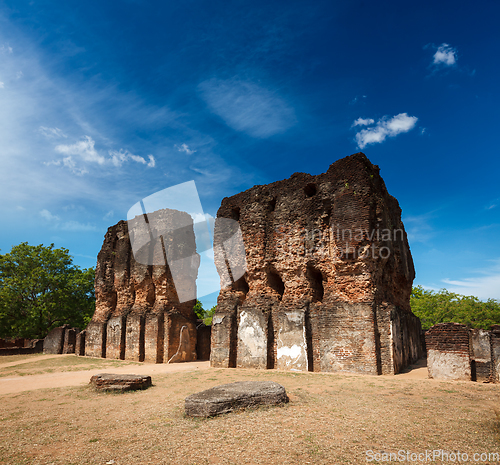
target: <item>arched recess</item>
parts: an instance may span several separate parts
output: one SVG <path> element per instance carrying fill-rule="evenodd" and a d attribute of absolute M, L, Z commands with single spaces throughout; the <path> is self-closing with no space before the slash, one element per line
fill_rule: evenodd
<path fill-rule="evenodd" d="M 267 272 L 267 281 L 270 288 L 277 292 L 279 296 L 279 300 L 281 300 L 283 296 L 285 289 L 285 285 L 283 281 L 278 273 L 275 269 L 269 269 Z"/>
<path fill-rule="evenodd" d="M 323 277 L 321 271 L 316 268 L 312 265 L 308 263 L 306 271 L 306 276 L 310 286 L 311 291 L 312 303 L 321 302 L 323 299 L 324 294 Z"/>

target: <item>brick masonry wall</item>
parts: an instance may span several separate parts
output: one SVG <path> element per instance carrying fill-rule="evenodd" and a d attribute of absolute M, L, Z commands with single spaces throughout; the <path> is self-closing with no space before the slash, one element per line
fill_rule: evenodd
<path fill-rule="evenodd" d="M 427 360 L 429 378 L 440 379 L 471 380 L 471 375 L 469 329 L 464 325 L 456 323 L 442 323 L 434 326 L 427 331 L 426 336 Z"/>
<path fill-rule="evenodd" d="M 222 367 L 248 367 L 371 373 L 396 373 L 421 356 L 419 320 L 411 312 L 409 301 L 414 274 L 413 264 L 397 201 L 388 194 L 377 167 L 371 164 L 364 154 L 358 153 L 334 163 L 326 173 L 316 176 L 296 172 L 290 179 L 263 186 L 256 186 L 240 194 L 224 199 L 218 212 L 215 227 L 215 260 L 220 276 L 227 275 L 227 253 L 222 253 L 227 235 L 223 229 L 226 219 L 238 221 L 245 246 L 247 272 L 243 277 L 221 291 L 212 329 L 211 365 Z"/>
<path fill-rule="evenodd" d="M 196 317 L 193 310 L 195 301 L 180 302 L 169 267 L 164 264 L 164 256 L 182 258 L 176 284 L 195 295 L 198 258 L 191 218 L 187 213 L 165 209 L 147 215 L 149 223 L 164 233 L 161 240 L 151 240 L 150 236 L 142 237 L 146 232 L 145 228 L 134 228 L 145 220 L 142 215 L 129 222 L 122 221 L 108 229 L 98 258 L 96 270 L 96 309 L 91 322 L 88 326 L 84 352 L 90 356 L 160 363 L 166 363 L 179 349 L 182 326 L 187 325 L 189 334 L 187 341 L 191 360 L 196 360 Z M 133 255 L 130 234 L 138 241 L 147 244 Z M 191 260 L 184 259 L 191 256 Z"/>

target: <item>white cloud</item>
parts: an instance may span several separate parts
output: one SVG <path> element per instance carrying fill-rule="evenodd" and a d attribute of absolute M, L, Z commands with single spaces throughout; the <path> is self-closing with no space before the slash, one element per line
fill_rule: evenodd
<path fill-rule="evenodd" d="M 414 128 L 418 119 L 418 117 L 410 116 L 406 113 L 401 113 L 389 119 L 386 116 L 378 120 L 375 127 L 364 129 L 356 134 L 356 140 L 360 149 L 363 149 L 367 144 L 381 143 L 388 137 L 394 137 L 399 134 L 407 132 Z"/>
<path fill-rule="evenodd" d="M 443 282 L 447 284 L 446 289 L 452 292 L 464 295 L 470 295 L 478 297 L 482 300 L 486 300 L 491 298 L 500 300 L 500 274 L 495 274 L 487 276 L 472 278 L 466 278 L 459 280 L 444 279 Z"/>
<path fill-rule="evenodd" d="M 352 127 L 359 126 L 370 125 L 374 123 L 375 122 L 372 118 L 364 119 L 360 117 L 361 118 L 359 118 L 353 122 Z"/>
<path fill-rule="evenodd" d="M 228 126 L 235 130 L 243 132 L 257 138 L 266 138 L 286 131 L 296 123 L 295 111 L 284 100 L 275 93 L 251 82 L 234 79 L 224 80 L 213 79 L 202 82 L 199 87 L 203 98 L 212 112 L 221 117 Z"/>
<path fill-rule="evenodd" d="M 452 66 L 456 64 L 457 58 L 457 50 L 451 47 L 449 44 L 443 43 L 437 49 L 433 57 L 433 64 L 439 66 Z"/>
<path fill-rule="evenodd" d="M 5 44 L 0 47 L 0 52 L 12 54 L 13 52 L 13 48 Z"/>
<path fill-rule="evenodd" d="M 68 231 L 93 231 L 97 229 L 94 225 L 88 224 L 84 224 L 77 221 L 70 220 L 70 221 L 61 222 L 61 218 L 57 215 L 53 215 L 49 210 L 45 209 L 40 211 L 40 216 L 50 223 L 52 223 L 52 227 L 59 230 Z"/>
<path fill-rule="evenodd" d="M 65 138 L 67 137 L 62 130 L 56 127 L 52 128 L 42 126 L 39 127 L 39 132 L 47 138 L 49 139 L 60 138 Z"/>
<path fill-rule="evenodd" d="M 434 217 L 435 214 L 434 211 L 420 215 L 408 216 L 404 216 L 403 220 L 407 234 L 410 244 L 418 242 L 423 243 L 427 243 L 435 234 L 434 229 L 431 225 L 431 221 Z"/>
<path fill-rule="evenodd" d="M 57 145 L 55 148 L 56 151 L 61 154 L 71 156 L 75 155 L 81 158 L 83 161 L 88 162 L 97 163 L 101 165 L 105 163 L 105 157 L 99 154 L 95 149 L 95 141 L 89 136 L 84 136 L 82 140 L 79 141 L 74 144 L 66 145 Z"/>
<path fill-rule="evenodd" d="M 60 220 L 59 216 L 53 215 L 46 209 L 44 209 L 40 211 L 40 216 L 46 220 L 52 222 L 59 222 Z"/>
<path fill-rule="evenodd" d="M 19 79 L 24 76 L 23 72 L 22 71 L 18 71 L 16 74 L 16 79 Z"/>
<path fill-rule="evenodd" d="M 180 179 L 196 179 L 199 188 L 216 198 L 222 191 L 225 195 L 230 188 L 255 184 L 262 179 L 224 159 L 213 148 L 218 144 L 211 136 L 193 128 L 198 120 L 207 115 L 193 115 L 194 121 L 185 122 L 185 113 L 175 112 L 165 103 L 162 107 L 133 91 L 123 92 L 110 81 L 61 74 L 51 65 L 53 57 L 13 26 L 2 24 L 0 31 L 0 48 L 12 37 L 16 38 L 16 54 L 4 47 L 0 52 L 2 66 L 0 78 L 8 91 L 0 89 L 2 100 L 0 111 L 0 131 L 2 167 L 0 171 L 0 194 L 9 200 L 1 211 L 4 216 L 16 205 L 30 206 L 41 221 L 45 221 L 39 213 L 44 208 L 50 212 L 59 211 L 61 199 L 88 207 L 91 217 L 83 219 L 76 216 L 70 219 L 97 224 L 109 209 L 124 211 L 144 192 L 145 182 L 164 183 L 166 176 L 173 185 Z M 116 170 L 108 151 L 127 147 L 134 154 L 141 154 L 147 164 L 130 160 L 123 167 L 123 176 L 116 176 Z M 140 149 L 134 147 L 138 140 L 132 128 L 139 128 L 143 133 L 155 134 L 168 124 L 176 128 L 172 136 L 142 138 Z M 190 156 L 181 156 L 173 146 L 181 141 L 189 141 L 191 151 L 195 146 L 198 152 Z M 40 126 L 50 129 L 58 128 L 68 136 L 64 139 L 48 138 L 40 133 Z M 212 168 L 211 177 L 198 176 L 188 168 L 191 163 Z M 86 161 L 77 149 L 87 149 L 92 157 L 104 158 L 106 162 Z M 167 161 L 168 169 L 164 170 L 155 168 L 159 163 L 152 154 L 162 150 L 162 163 Z M 134 175 L 137 169 L 148 172 L 148 179 Z M 66 220 L 64 212 L 60 210 L 59 229 Z M 24 72 L 22 79 L 14 80 L 20 69 Z M 87 136 L 79 147 L 74 147 L 83 135 Z M 19 220 L 18 231 L 24 231 L 24 222 Z M 53 149 L 60 143 L 59 152 Z M 19 210 L 17 214 L 20 219 L 22 214 Z M 77 226 L 69 224 L 68 228 Z"/>
<path fill-rule="evenodd" d="M 69 221 L 62 223 L 59 229 L 66 231 L 94 231 L 97 229 L 94 225 L 88 224 L 84 224 L 77 221 Z"/>
<path fill-rule="evenodd" d="M 153 155 L 148 155 L 149 161 L 147 164 L 147 167 L 151 167 L 152 168 L 156 166 L 156 161 Z"/>
<path fill-rule="evenodd" d="M 482 269 L 472 271 L 481 276 L 453 279 L 443 279 L 442 282 L 446 284 L 445 288 L 451 292 L 469 296 L 475 296 L 482 300 L 495 299 L 500 300 L 500 258 L 490 260 L 492 265 Z"/>
<path fill-rule="evenodd" d="M 365 95 L 360 96 L 362 97 L 357 96 L 353 97 L 355 98 L 353 99 L 349 102 L 350 105 L 354 105 L 355 104 L 359 101 L 361 100 L 359 99 L 365 99 L 368 97 Z"/>
<path fill-rule="evenodd" d="M 156 162 L 153 156 L 149 154 L 149 162 L 146 161 L 142 156 L 138 156 L 131 153 L 127 150 L 120 149 L 119 151 L 114 150 L 108 151 L 111 158 L 111 161 L 115 166 L 120 167 L 124 163 L 129 160 L 146 165 L 148 167 L 155 167 Z"/>
<path fill-rule="evenodd" d="M 195 150 L 191 150 L 187 144 L 184 143 L 180 145 L 182 146 L 175 145 L 175 149 L 176 147 L 179 152 L 184 152 L 188 155 L 191 155 L 197 151 Z"/>
<path fill-rule="evenodd" d="M 3 89 L 5 87 L 4 82 L 0 81 L 0 89 Z"/>

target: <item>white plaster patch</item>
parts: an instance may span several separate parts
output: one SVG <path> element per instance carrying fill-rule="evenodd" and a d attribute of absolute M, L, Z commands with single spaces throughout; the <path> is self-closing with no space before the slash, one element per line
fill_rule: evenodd
<path fill-rule="evenodd" d="M 295 330 L 283 332 L 282 328 L 279 329 L 277 339 L 277 352 L 278 368 L 296 371 L 308 371 L 307 348 L 306 335 L 304 321 L 304 314 L 299 312 L 285 313 L 288 320 L 298 324 Z"/>
<path fill-rule="evenodd" d="M 302 323 L 303 319 L 303 314 L 299 312 L 290 312 L 285 314 L 288 320 L 293 322 L 296 323 Z"/>
<path fill-rule="evenodd" d="M 470 362 L 468 354 L 452 353 L 441 352 L 441 351 L 430 349 L 428 353 L 427 361 L 429 377 L 436 379 L 463 380 L 471 380 L 471 373 Z"/>
<path fill-rule="evenodd" d="M 303 348 L 298 345 L 294 345 L 291 347 L 282 347 L 277 349 L 277 357 L 278 359 L 284 356 L 290 357 L 290 358 L 294 359 L 298 359 L 302 353 L 302 349 Z"/>
<path fill-rule="evenodd" d="M 262 358 L 267 358 L 267 341 L 265 333 L 261 327 L 257 318 L 247 312 L 243 311 L 240 316 L 240 323 L 238 329 L 238 336 L 239 340 L 247 349 L 251 357 Z"/>

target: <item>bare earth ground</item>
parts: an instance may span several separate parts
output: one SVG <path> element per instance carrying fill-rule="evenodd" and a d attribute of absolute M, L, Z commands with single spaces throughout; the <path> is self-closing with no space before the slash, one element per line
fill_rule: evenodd
<path fill-rule="evenodd" d="M 271 370 L 211 369 L 206 361 L 162 366 L 69 356 L 13 356 L 0 358 L 0 463 L 16 464 L 318 464 L 367 463 L 366 450 L 394 452 L 401 450 L 420 453 L 428 450 L 441 449 L 469 454 L 470 463 L 498 463 L 487 460 L 472 462 L 472 453 L 500 453 L 500 385 L 432 380 L 426 379 L 426 368 L 421 366 L 398 376 L 373 376 L 282 372 Z M 254 409 L 204 420 L 184 417 L 184 399 L 187 395 L 220 384 L 240 380 L 273 380 L 285 386 L 291 401 L 284 407 Z M 147 390 L 117 394 L 96 393 L 87 386 L 91 375 L 99 372 L 151 374 L 154 386 Z M 437 460 L 432 463 L 451 463 Z"/>

